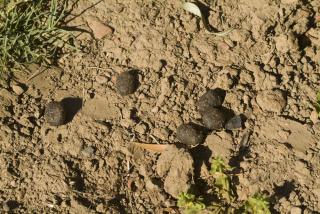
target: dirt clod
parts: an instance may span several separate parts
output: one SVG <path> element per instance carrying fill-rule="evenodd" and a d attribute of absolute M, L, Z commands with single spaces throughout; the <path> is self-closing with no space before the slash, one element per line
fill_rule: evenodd
<path fill-rule="evenodd" d="M 221 157 L 226 160 L 229 160 L 232 154 L 233 146 L 233 140 L 231 135 L 224 131 L 223 131 L 212 134 L 211 134 L 206 137 L 204 145 L 209 147 L 208 148 L 212 151 L 211 157 Z"/>
<path fill-rule="evenodd" d="M 277 113 L 281 113 L 284 108 L 286 105 L 287 104 L 286 99 L 284 95 L 281 91 L 277 90 L 273 91 L 269 90 L 267 91 L 263 91 L 258 94 L 256 98 L 257 103 L 262 110 L 265 111 Z"/>
<path fill-rule="evenodd" d="M 177 198 L 181 192 L 188 192 L 188 191 L 193 183 L 193 179 L 194 171 L 193 165 L 194 161 L 188 151 L 182 148 L 178 148 L 174 145 L 170 145 L 161 155 L 158 160 L 157 165 L 157 171 L 158 175 L 164 178 L 164 187 L 165 191 L 174 197 Z M 177 178 L 179 178 L 178 183 Z"/>
<path fill-rule="evenodd" d="M 204 138 L 203 132 L 197 127 L 193 124 L 189 124 L 183 124 L 178 127 L 177 132 L 177 137 L 180 142 L 189 145 L 196 145 L 202 143 Z"/>
<path fill-rule="evenodd" d="M 202 117 L 203 123 L 205 126 L 207 128 L 211 130 L 218 130 L 223 129 L 226 121 L 226 117 L 225 113 L 222 109 L 218 108 L 211 108 L 202 113 Z"/>
<path fill-rule="evenodd" d="M 120 95 L 124 96 L 127 95 L 131 94 L 135 92 L 139 85 L 139 82 L 137 74 L 133 71 L 126 71 L 120 74 L 119 75 L 116 82 L 116 87 Z"/>
<path fill-rule="evenodd" d="M 220 92 L 217 90 L 210 89 L 204 94 L 200 97 L 197 103 L 198 108 L 201 113 L 205 112 L 208 108 L 216 107 L 220 107 L 221 106 L 223 102 L 223 98 Z"/>
<path fill-rule="evenodd" d="M 66 113 L 64 108 L 61 102 L 57 102 L 53 101 L 55 102 L 50 102 L 47 106 L 45 112 L 45 118 L 48 123 L 53 126 L 57 126 L 62 125 L 65 123 L 66 119 Z"/>

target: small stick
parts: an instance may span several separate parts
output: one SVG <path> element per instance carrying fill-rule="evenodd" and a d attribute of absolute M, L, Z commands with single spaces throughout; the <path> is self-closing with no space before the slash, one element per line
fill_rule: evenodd
<path fill-rule="evenodd" d="M 94 69 L 107 71 L 113 70 L 109 68 L 102 68 L 95 66 L 88 66 L 87 68 L 92 69 Z"/>
<path fill-rule="evenodd" d="M 27 82 L 28 82 L 32 79 L 44 72 L 44 71 L 48 69 L 48 67 L 45 67 L 47 68 L 41 69 L 33 73 L 27 80 Z"/>
<path fill-rule="evenodd" d="M 130 161 L 128 157 L 127 158 L 127 171 L 129 175 L 130 173 L 130 169 L 131 169 L 130 165 Z"/>
<path fill-rule="evenodd" d="M 151 134 L 149 136 L 158 144 L 160 144 L 158 140 Z"/>

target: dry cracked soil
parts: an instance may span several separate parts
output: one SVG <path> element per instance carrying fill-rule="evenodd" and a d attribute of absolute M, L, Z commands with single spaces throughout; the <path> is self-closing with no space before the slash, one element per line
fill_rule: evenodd
<path fill-rule="evenodd" d="M 178 213 L 175 209 L 177 193 L 188 190 L 190 184 L 197 184 L 200 178 L 195 166 L 208 167 L 212 157 L 221 156 L 238 170 L 236 190 L 239 200 L 245 200 L 257 191 L 266 192 L 271 199 L 272 213 L 312 214 L 320 212 L 320 126 L 314 106 L 320 80 L 320 0 L 221 0 L 202 2 L 208 7 L 208 22 L 219 31 L 235 28 L 230 34 L 221 37 L 208 34 L 199 18 L 182 9 L 180 1 L 160 0 L 112 0 L 88 1 L 80 0 L 74 6 L 69 25 L 88 30 L 91 34 L 75 32 L 80 51 L 63 55 L 59 60 L 59 67 L 53 67 L 28 80 L 30 73 L 5 74 L 0 83 L 0 213 Z M 225 91 L 224 107 L 245 118 L 241 129 L 207 132 L 203 144 L 190 149 L 177 147 L 176 131 L 181 124 L 191 122 L 202 126 L 201 118 L 196 105 L 198 98 L 209 89 L 216 88 Z M 49 126 L 44 117 L 45 107 L 51 101 L 61 101 L 67 109 L 67 123 L 60 126 Z M 122 96 L 117 91 L 117 76 L 127 70 L 135 70 L 140 84 L 133 94 Z M 158 144 L 169 144 L 172 149 L 161 154 L 132 146 L 132 142 Z M 36 73 L 40 68 L 34 67 Z"/>

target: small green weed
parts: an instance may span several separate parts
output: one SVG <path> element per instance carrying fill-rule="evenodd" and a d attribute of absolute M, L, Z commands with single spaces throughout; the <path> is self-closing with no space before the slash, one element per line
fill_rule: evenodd
<path fill-rule="evenodd" d="M 186 193 L 181 193 L 179 196 L 177 204 L 177 206 L 184 209 L 185 214 L 196 214 L 200 212 L 201 210 L 205 209 L 205 205 L 202 201 L 202 198 L 196 198 L 196 196 L 192 194 Z"/>
<path fill-rule="evenodd" d="M 183 209 L 185 214 L 197 214 L 201 213 L 222 214 L 236 213 L 255 214 L 271 214 L 269 208 L 269 204 L 268 199 L 261 194 L 256 194 L 243 203 L 239 202 L 236 194 L 234 190 L 235 188 L 229 173 L 233 168 L 226 164 L 222 158 L 219 157 L 212 160 L 211 166 L 210 173 L 213 179 L 213 195 L 218 196 L 216 201 L 211 202 L 208 204 L 204 204 L 203 199 L 201 196 L 197 198 L 195 195 L 187 193 L 181 193 L 178 199 L 177 206 Z"/>
<path fill-rule="evenodd" d="M 61 28 L 62 19 L 65 16 L 64 5 L 59 6 L 58 0 L 0 0 L 0 72 L 6 71 L 12 68 L 20 68 L 29 63 L 45 63 L 47 64 L 54 59 L 62 48 L 68 46 L 68 42 L 72 35 L 67 31 Z"/>
<path fill-rule="evenodd" d="M 270 210 L 269 209 L 269 203 L 267 199 L 267 198 L 260 194 L 257 194 L 252 197 L 251 197 L 245 202 L 244 207 L 244 213 L 247 214 L 271 214 Z"/>
<path fill-rule="evenodd" d="M 211 163 L 211 167 L 210 172 L 212 174 L 219 173 L 223 173 L 223 172 L 232 170 L 232 167 L 231 167 L 225 163 L 223 159 L 220 157 L 216 157 L 218 158 L 213 159 Z"/>
<path fill-rule="evenodd" d="M 231 177 L 227 174 L 226 175 L 227 171 L 231 171 L 233 169 L 228 165 L 226 164 L 222 158 L 218 157 L 218 158 L 212 160 L 210 173 L 214 179 L 214 188 L 219 197 L 225 200 L 229 203 L 234 201 L 235 197 L 235 193 L 234 193 L 231 181 Z"/>

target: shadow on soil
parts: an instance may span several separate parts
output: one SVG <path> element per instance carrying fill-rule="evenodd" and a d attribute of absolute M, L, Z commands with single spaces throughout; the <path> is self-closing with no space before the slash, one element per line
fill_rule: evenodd
<path fill-rule="evenodd" d="M 61 102 L 64 107 L 64 108 L 66 111 L 66 123 L 68 123 L 72 121 L 75 115 L 79 112 L 82 107 L 83 101 L 81 98 L 69 97 L 65 98 L 61 101 Z"/>

